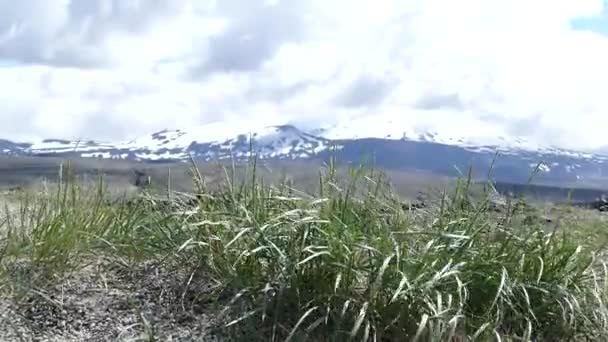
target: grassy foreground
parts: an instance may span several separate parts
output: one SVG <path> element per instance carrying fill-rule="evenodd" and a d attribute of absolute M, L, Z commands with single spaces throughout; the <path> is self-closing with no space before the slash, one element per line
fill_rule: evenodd
<path fill-rule="evenodd" d="M 424 209 L 406 212 L 380 173 L 355 168 L 347 179 L 338 179 L 331 165 L 319 175 L 318 194 L 292 189 L 287 182 L 269 187 L 257 178 L 254 162 L 246 180 L 237 181 L 228 169 L 222 190 L 207 191 L 204 176 L 192 173 L 197 196 L 169 192 L 166 198 L 143 196 L 136 200 L 110 197 L 102 180 L 94 186 L 84 186 L 67 174 L 54 190 L 14 194 L 0 225 L 0 299 L 18 313 L 21 307 L 46 304 L 63 313 L 67 309 L 62 293 L 81 274 L 122 276 L 135 294 L 138 286 L 150 286 L 148 303 L 168 298 L 172 318 L 179 312 L 188 313 L 189 323 L 206 319 L 205 338 L 270 341 L 582 341 L 608 339 L 608 269 L 604 262 L 604 249 L 568 227 L 548 230 L 542 223 L 530 219 L 525 206 L 514 203 L 501 212 L 491 211 L 488 201 L 471 199 L 466 178 L 453 191 Z M 140 313 L 128 340 L 170 340 L 172 328 L 155 318 L 155 306 L 138 307 L 135 298 L 132 305 Z M 103 340 L 127 340 L 127 336 L 108 328 Z M 56 334 L 69 334 L 70 324 L 62 323 L 53 328 Z M 105 276 L 103 288 L 114 286 Z M 78 329 L 95 329 L 83 322 Z M 153 275 L 152 283 L 139 280 Z M 33 329 L 51 329 L 36 324 Z"/>

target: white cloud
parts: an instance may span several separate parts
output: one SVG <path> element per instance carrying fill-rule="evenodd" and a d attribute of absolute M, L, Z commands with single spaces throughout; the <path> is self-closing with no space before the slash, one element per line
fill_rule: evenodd
<path fill-rule="evenodd" d="M 608 125 L 608 102 L 603 85 L 608 76 L 608 37 L 588 31 L 574 31 L 570 24 L 574 18 L 599 16 L 604 8 L 603 0 L 554 1 L 544 0 L 424 0 L 410 1 L 388 0 L 281 1 L 243 0 L 202 1 L 198 0 L 99 0 L 83 2 L 63 0 L 0 0 L 0 58 L 20 62 L 19 66 L 0 67 L 0 137 L 19 139 L 46 137 L 124 139 L 166 128 L 176 128 L 229 118 L 272 116 L 268 121 L 291 121 L 305 125 L 342 120 L 359 115 L 387 114 L 406 117 L 422 111 L 426 114 L 412 117 L 412 126 L 429 128 L 466 123 L 471 130 L 489 130 L 507 135 L 524 135 L 539 142 L 573 148 L 588 149 L 608 145 L 604 130 Z"/>

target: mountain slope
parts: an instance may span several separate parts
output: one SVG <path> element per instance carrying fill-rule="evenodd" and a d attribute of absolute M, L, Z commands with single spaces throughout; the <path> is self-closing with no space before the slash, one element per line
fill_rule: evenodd
<path fill-rule="evenodd" d="M 341 161 L 346 163 L 359 162 L 366 156 L 372 158 L 377 165 L 385 168 L 419 170 L 453 176 L 466 172 L 470 165 L 480 178 L 488 171 L 494 160 L 496 152 L 501 153 L 493 168 L 493 176 L 498 180 L 525 183 L 537 166 L 540 181 L 555 184 L 608 184 L 608 157 L 545 146 L 524 139 L 502 137 L 496 132 L 482 129 L 483 134 L 457 127 L 447 127 L 440 131 L 428 131 L 408 124 L 405 119 L 373 116 L 360 118 L 339 124 L 303 130 L 291 125 L 279 125 L 273 126 L 257 121 L 220 122 L 181 130 L 165 130 L 129 141 L 119 142 L 73 141 L 53 139 L 26 144 L 0 140 L 0 154 L 44 156 L 71 156 L 153 161 L 185 160 L 190 156 L 205 160 L 230 159 L 246 159 L 253 148 L 260 159 L 328 159 L 332 153 Z"/>

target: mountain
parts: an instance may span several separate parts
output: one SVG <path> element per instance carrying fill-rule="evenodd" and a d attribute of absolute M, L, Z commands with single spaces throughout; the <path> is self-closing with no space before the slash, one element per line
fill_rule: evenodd
<path fill-rule="evenodd" d="M 536 169 L 536 182 L 555 185 L 608 187 L 608 156 L 567 150 L 549 146 L 544 146 L 522 138 L 503 137 L 488 129 L 483 136 L 464 128 L 446 127 L 441 131 L 430 131 L 410 125 L 405 119 L 373 116 L 360 118 L 336 125 L 327 125 L 310 129 L 301 129 L 291 124 L 271 125 L 258 121 L 219 122 L 180 130 L 164 130 L 132 140 L 119 142 L 75 141 L 55 139 L 49 139 L 31 143 L 16 143 L 0 139 L 0 154 L 38 156 L 73 156 L 95 158 L 139 160 L 153 162 L 185 160 L 191 156 L 201 160 L 246 159 L 252 149 L 260 159 L 317 159 L 326 160 L 333 154 L 340 162 L 353 163 L 362 161 L 365 156 L 371 157 L 376 165 L 391 169 L 426 171 L 442 175 L 457 176 L 465 173 L 471 165 L 476 177 L 484 177 L 492 166 L 492 175 L 495 180 L 517 183 L 526 183 Z"/>
<path fill-rule="evenodd" d="M 0 155 L 20 155 L 26 153 L 26 152 L 31 145 L 32 144 L 22 143 L 16 143 L 8 140 L 0 139 Z"/>

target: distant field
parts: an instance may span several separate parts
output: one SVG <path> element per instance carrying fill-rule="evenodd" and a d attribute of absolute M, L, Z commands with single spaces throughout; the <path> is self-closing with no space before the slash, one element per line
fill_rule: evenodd
<path fill-rule="evenodd" d="M 70 165 L 77 175 L 93 180 L 100 174 L 113 186 L 120 187 L 133 186 L 136 178 L 134 171 L 139 169 L 151 177 L 154 188 L 160 190 L 168 187 L 176 191 L 192 191 L 192 164 L 185 162 L 161 164 L 79 158 L 69 159 Z M 57 181 L 61 164 L 67 165 L 68 160 L 51 157 L 0 157 L 0 188 L 35 185 L 44 179 L 52 182 Z M 289 179 L 295 187 L 315 192 L 318 188 L 319 182 L 319 169 L 323 166 L 318 162 L 296 161 L 258 161 L 256 173 L 258 177 L 270 183 L 274 183 Z M 408 197 L 413 197 L 420 191 L 426 191 L 430 188 L 443 188 L 451 182 L 449 178 L 421 172 L 404 172 L 384 171 L 390 178 L 398 192 Z M 229 161 L 223 162 L 197 162 L 198 167 L 210 186 L 217 186 L 233 176 L 233 171 L 225 172 L 229 170 L 234 170 L 234 177 L 239 180 L 246 176 L 244 172 L 248 165 L 241 163 L 233 166 Z M 347 174 L 347 168 L 338 168 L 338 174 Z"/>
<path fill-rule="evenodd" d="M 186 192 L 193 190 L 191 163 L 141 163 L 129 161 L 105 160 L 86 158 L 69 159 L 71 166 L 78 175 L 93 181 L 102 173 L 106 181 L 114 188 L 135 191 L 136 170 L 140 170 L 151 177 L 153 188 L 159 191 L 170 190 Z M 0 157 L 0 189 L 21 186 L 35 186 L 43 180 L 54 182 L 58 179 L 60 165 L 68 163 L 65 159 L 49 157 L 6 157 Z M 317 161 L 259 161 L 257 165 L 257 176 L 267 183 L 275 183 L 288 179 L 297 188 L 317 193 L 319 184 L 319 169 L 325 165 Z M 600 188 L 572 188 L 538 184 L 524 185 L 501 183 L 495 185 L 501 193 L 511 192 L 516 195 L 523 196 L 534 200 L 560 202 L 571 200 L 576 201 L 587 201 L 595 199 L 607 191 Z M 455 183 L 453 178 L 413 170 L 407 171 L 382 170 L 390 180 L 395 191 L 406 198 L 414 198 L 421 192 L 429 192 L 438 193 L 447 188 L 453 188 Z M 198 166 L 208 185 L 215 187 L 225 182 L 227 178 L 233 177 L 232 171 L 227 174 L 226 170 L 233 170 L 233 165 L 228 161 L 221 162 L 199 162 Z M 241 163 L 234 166 L 234 176 L 237 180 L 245 177 L 246 164 Z M 347 167 L 338 167 L 338 173 L 343 175 L 347 174 Z"/>

